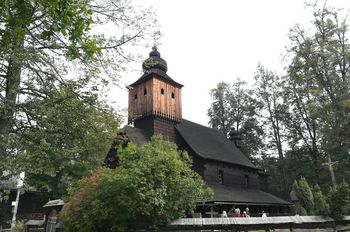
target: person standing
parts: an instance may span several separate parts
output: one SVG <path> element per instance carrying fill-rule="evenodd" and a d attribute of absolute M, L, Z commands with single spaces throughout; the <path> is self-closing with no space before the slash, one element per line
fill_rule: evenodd
<path fill-rule="evenodd" d="M 240 213 L 240 209 L 238 208 L 236 208 L 234 213 L 233 217 L 241 217 Z"/>
<path fill-rule="evenodd" d="M 243 211 L 243 212 L 242 216 L 245 217 L 250 217 L 249 214 L 248 215 L 246 211 Z"/>
<path fill-rule="evenodd" d="M 227 218 L 228 216 L 226 211 L 224 209 L 221 215 L 222 218 Z"/>

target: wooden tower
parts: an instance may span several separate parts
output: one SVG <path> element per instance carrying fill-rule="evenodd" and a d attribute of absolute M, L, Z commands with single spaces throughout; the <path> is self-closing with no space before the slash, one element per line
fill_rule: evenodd
<path fill-rule="evenodd" d="M 175 125 L 182 120 L 181 99 L 181 89 L 183 86 L 175 81 L 167 75 L 167 64 L 165 60 L 161 58 L 160 54 L 155 47 L 150 53 L 149 58 L 144 61 L 142 66 L 144 73 L 137 81 L 130 85 L 129 90 L 129 95 L 128 120 L 129 124 L 133 123 L 134 127 L 143 129 L 149 137 L 155 134 L 161 134 L 166 139 L 174 141 L 175 135 L 174 125 Z"/>

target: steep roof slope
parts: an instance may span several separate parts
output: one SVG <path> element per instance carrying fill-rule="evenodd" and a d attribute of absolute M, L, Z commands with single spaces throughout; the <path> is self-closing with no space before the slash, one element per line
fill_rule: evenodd
<path fill-rule="evenodd" d="M 122 130 L 123 131 L 127 134 L 131 142 L 139 146 L 140 146 L 148 142 L 148 139 L 146 133 L 142 129 L 129 126 L 125 126 Z"/>
<path fill-rule="evenodd" d="M 226 138 L 224 134 L 219 131 L 215 129 L 209 128 L 193 122 L 186 120 L 181 120 L 183 121 L 175 126 L 176 129 L 188 145 L 192 148 L 195 153 L 203 158 L 225 162 L 238 165 L 247 167 L 257 169 L 241 151 L 230 141 Z"/>
<path fill-rule="evenodd" d="M 263 191 L 256 189 L 241 188 L 232 186 L 218 185 L 209 185 L 209 187 L 213 188 L 214 192 L 214 196 L 212 200 L 213 201 L 229 202 L 249 204 L 249 203 L 253 204 L 257 204 L 280 205 L 291 205 L 292 203 L 286 201 L 273 195 Z"/>
<path fill-rule="evenodd" d="M 183 85 L 178 83 L 175 81 L 168 75 L 163 71 L 158 69 L 151 69 L 146 72 L 137 80 L 129 86 L 134 87 L 144 82 L 145 82 L 154 77 L 159 78 L 159 79 L 164 81 L 181 88 Z M 154 75 L 155 74 L 157 75 Z"/>

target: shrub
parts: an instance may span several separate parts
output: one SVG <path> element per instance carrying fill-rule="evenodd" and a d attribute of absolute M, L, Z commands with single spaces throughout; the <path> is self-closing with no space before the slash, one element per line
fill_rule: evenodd
<path fill-rule="evenodd" d="M 311 189 L 308 183 L 304 177 L 301 177 L 299 181 L 295 181 L 292 188 L 295 192 L 300 202 L 301 207 L 303 208 L 302 212 L 301 213 L 300 211 L 301 215 L 307 214 L 305 215 L 313 215 L 314 213 L 314 197 Z"/>
<path fill-rule="evenodd" d="M 204 188 L 204 184 L 198 174 L 191 170 L 191 163 L 187 153 L 178 151 L 176 145 L 162 140 L 158 137 L 153 137 L 149 143 L 141 147 L 136 147 L 130 144 L 120 152 L 120 166 L 114 170 L 102 168 L 98 169 L 89 177 L 82 179 L 71 191 L 70 197 L 61 214 L 61 218 L 67 232 L 127 231 L 136 228 L 155 230 L 184 215 L 195 207 L 197 200 L 211 197 L 211 190 Z"/>
<path fill-rule="evenodd" d="M 337 220 L 342 219 L 344 215 L 349 215 L 350 213 L 350 189 L 348 184 L 344 181 L 343 182 L 335 187 L 331 188 L 328 195 L 328 199 L 330 207 L 330 216 Z"/>
<path fill-rule="evenodd" d="M 317 215 L 328 215 L 329 213 L 329 205 L 326 198 L 318 185 L 315 185 L 313 189 L 314 203 L 314 214 Z"/>

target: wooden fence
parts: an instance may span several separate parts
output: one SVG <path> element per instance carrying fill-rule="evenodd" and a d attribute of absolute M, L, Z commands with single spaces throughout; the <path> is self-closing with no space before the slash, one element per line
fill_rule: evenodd
<path fill-rule="evenodd" d="M 350 216 L 346 216 L 342 221 L 336 221 L 329 217 L 315 216 L 281 216 L 277 217 L 268 217 L 264 218 L 260 217 L 240 218 L 235 218 L 231 217 L 227 218 L 185 218 L 179 219 L 173 222 L 161 231 L 183 232 L 209 231 L 229 231 L 233 232 L 244 231 L 272 231 L 270 230 L 279 231 L 319 231 L 317 232 L 336 231 L 341 232 L 350 231 Z M 0 229 L 0 232 L 10 232 L 10 229 Z M 139 230 L 143 232 L 147 230 Z"/>
<path fill-rule="evenodd" d="M 270 231 L 270 230 L 283 231 L 350 231 L 350 216 L 346 216 L 342 221 L 336 221 L 329 217 L 315 216 L 282 216 L 278 217 L 268 217 L 264 218 L 260 217 L 238 218 L 187 218 L 179 219 L 173 222 L 163 230 L 170 231 L 240 231 L 248 231 L 257 230 Z"/>

